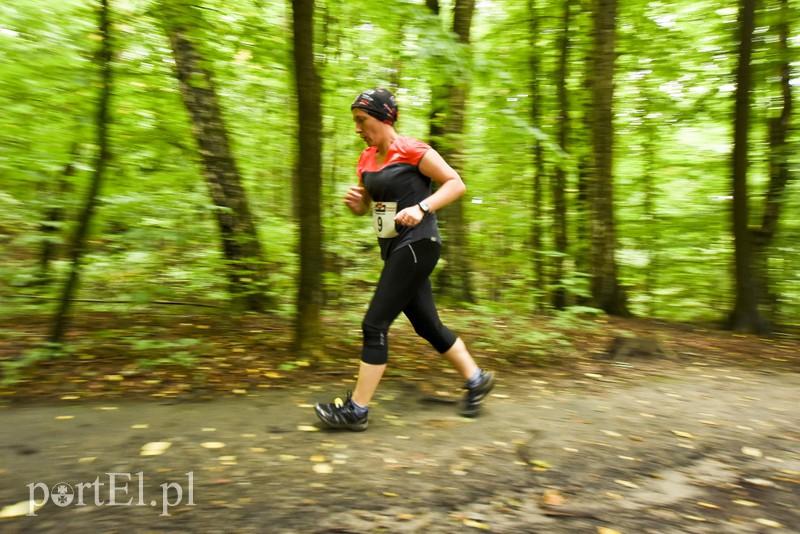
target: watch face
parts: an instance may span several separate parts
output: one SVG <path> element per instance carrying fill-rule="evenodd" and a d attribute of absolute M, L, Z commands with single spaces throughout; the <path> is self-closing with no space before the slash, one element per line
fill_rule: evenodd
<path fill-rule="evenodd" d="M 423 201 L 419 204 L 421 208 L 424 213 L 428 213 L 429 211 L 429 207 L 427 203 Z"/>

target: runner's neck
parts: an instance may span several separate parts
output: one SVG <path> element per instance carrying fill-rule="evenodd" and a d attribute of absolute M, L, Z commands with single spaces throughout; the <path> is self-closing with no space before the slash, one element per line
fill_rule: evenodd
<path fill-rule="evenodd" d="M 375 155 L 375 159 L 377 166 L 381 166 L 385 161 L 388 154 L 388 150 L 394 142 L 399 136 L 394 130 L 391 135 L 387 137 L 385 141 L 381 143 L 376 146 L 377 149 Z"/>

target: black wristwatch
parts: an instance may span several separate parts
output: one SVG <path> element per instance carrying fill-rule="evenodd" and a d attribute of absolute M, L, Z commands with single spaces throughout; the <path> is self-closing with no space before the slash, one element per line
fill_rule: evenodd
<path fill-rule="evenodd" d="M 418 204 L 418 205 L 421 209 L 424 215 L 426 215 L 430 213 L 430 208 L 427 202 L 423 201 Z"/>

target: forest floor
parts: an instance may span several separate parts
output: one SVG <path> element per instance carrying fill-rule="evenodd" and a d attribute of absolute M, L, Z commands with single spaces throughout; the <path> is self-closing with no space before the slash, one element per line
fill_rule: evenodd
<path fill-rule="evenodd" d="M 297 359 L 285 345 L 286 326 L 182 317 L 173 327 L 183 339 L 200 331 L 210 356 L 187 367 L 142 367 L 98 340 L 97 333 L 123 329 L 95 316 L 75 325 L 72 336 L 95 338 L 72 356 L 25 369 L 16 385 L 0 388 L 0 529 L 3 533 L 73 531 L 109 532 L 442 533 L 481 531 L 504 533 L 739 533 L 800 532 L 800 341 L 790 337 L 766 339 L 649 321 L 604 319 L 594 332 L 571 337 L 574 356 L 542 367 L 523 357 L 474 351 L 482 364 L 498 371 L 498 383 L 480 418 L 470 420 L 457 415 L 461 381 L 442 363 L 417 355 L 427 351 L 406 328 L 393 337 L 393 364 L 372 404 L 370 428 L 364 433 L 330 431 L 317 426 L 312 404 L 341 396 L 353 385 L 356 366 L 348 334 L 328 340 L 330 360 L 312 363 Z M 42 337 L 41 324 L 17 320 L 13 329 L 26 335 L 7 335 L 0 349 L 0 362 L 12 360 L 21 348 Z M 665 353 L 650 358 L 646 352 L 609 356 L 605 351 L 618 333 L 657 341 Z M 176 351 L 180 337 L 161 349 Z"/>

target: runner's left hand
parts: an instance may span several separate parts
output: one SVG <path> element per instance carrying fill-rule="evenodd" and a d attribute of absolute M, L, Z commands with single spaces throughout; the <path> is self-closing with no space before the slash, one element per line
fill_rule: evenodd
<path fill-rule="evenodd" d="M 417 225 L 422 221 L 424 214 L 419 206 L 415 205 L 404 209 L 397 213 L 394 219 L 396 223 L 405 226 L 412 227 Z"/>

